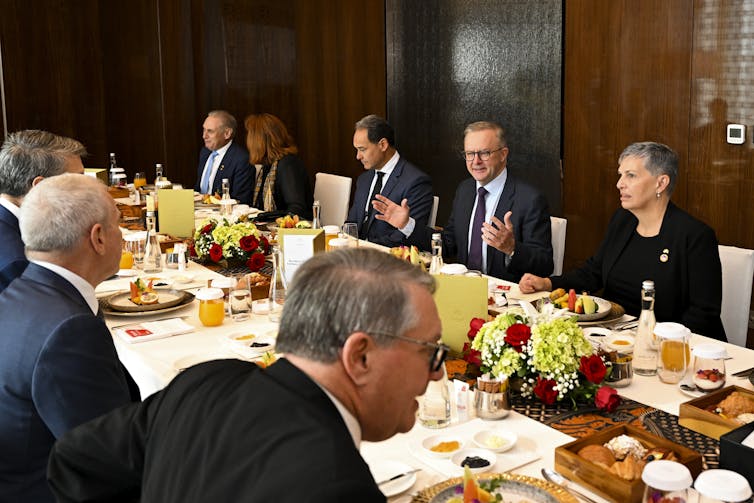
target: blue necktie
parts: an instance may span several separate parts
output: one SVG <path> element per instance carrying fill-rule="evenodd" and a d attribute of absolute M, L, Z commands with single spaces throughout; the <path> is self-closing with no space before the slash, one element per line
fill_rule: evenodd
<path fill-rule="evenodd" d="M 209 181 L 213 166 L 215 157 L 218 155 L 218 151 L 212 151 L 207 162 L 201 183 L 201 192 L 204 194 L 208 194 L 210 190 Z"/>
<path fill-rule="evenodd" d="M 485 220 L 486 210 L 485 199 L 488 191 L 483 187 L 478 188 L 478 196 L 476 208 L 472 223 L 470 247 L 467 267 L 471 270 L 478 270 L 484 272 L 482 266 L 482 225 Z"/>

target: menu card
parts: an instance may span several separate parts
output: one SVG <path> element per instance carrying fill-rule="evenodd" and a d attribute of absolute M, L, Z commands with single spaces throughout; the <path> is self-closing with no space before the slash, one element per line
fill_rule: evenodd
<path fill-rule="evenodd" d="M 195 223 L 194 216 L 194 198 L 192 189 L 183 189 L 179 190 L 171 189 L 160 189 L 158 192 L 158 226 L 161 233 L 170 235 L 175 237 L 186 238 L 192 236 Z"/>
<path fill-rule="evenodd" d="M 434 297 L 442 323 L 442 341 L 450 347 L 455 353 L 461 353 L 464 343 L 469 341 L 467 335 L 471 319 L 475 317 L 487 320 L 488 298 L 488 278 L 478 276 L 440 275 L 434 275 L 437 285 Z"/>
<path fill-rule="evenodd" d="M 278 241 L 283 257 L 285 276 L 288 283 L 292 280 L 294 274 L 298 267 L 315 254 L 325 250 L 325 237 L 323 229 L 308 229 L 280 228 L 278 231 Z"/>
<path fill-rule="evenodd" d="M 194 331 L 194 327 L 184 321 L 180 317 L 171 319 L 133 324 L 114 328 L 113 332 L 126 342 L 131 343 L 136 343 L 169 337 Z"/>

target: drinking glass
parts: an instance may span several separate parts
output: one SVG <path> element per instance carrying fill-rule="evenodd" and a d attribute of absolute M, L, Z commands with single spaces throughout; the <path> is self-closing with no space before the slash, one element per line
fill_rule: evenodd
<path fill-rule="evenodd" d="M 145 186 L 147 182 L 145 172 L 137 172 L 134 177 L 134 188 L 138 190 L 140 188 Z"/>
<path fill-rule="evenodd" d="M 208 326 L 217 326 L 222 324 L 225 316 L 224 296 L 222 290 L 215 288 L 202 288 L 197 291 L 196 297 L 199 301 L 199 318 L 203 325 Z"/>
<path fill-rule="evenodd" d="M 358 227 L 356 223 L 344 223 L 342 227 L 342 233 L 344 237 L 348 239 L 351 247 L 358 247 Z"/>
<path fill-rule="evenodd" d="M 143 269 L 144 265 L 144 260 L 146 245 L 146 232 L 135 232 L 137 233 L 130 234 L 124 237 L 125 245 L 126 250 L 131 253 L 133 260 L 133 267 L 137 269 Z"/>
<path fill-rule="evenodd" d="M 221 278 L 216 278 L 211 281 L 211 287 L 219 289 L 223 292 L 223 296 L 227 315 L 230 315 L 230 308 L 229 295 L 231 290 L 235 284 L 235 278 L 231 277 L 223 277 Z"/>
<path fill-rule="evenodd" d="M 231 289 L 229 293 L 231 317 L 233 321 L 240 322 L 248 320 L 251 314 L 251 305 L 252 299 L 248 275 L 245 274 L 235 275 L 235 286 Z"/>
<path fill-rule="evenodd" d="M 689 344 L 691 333 L 689 329 L 678 323 L 666 322 L 668 323 L 656 323 L 654 332 L 659 342 L 658 376 L 662 382 L 673 384 L 677 383 L 684 377 L 690 362 L 690 353 Z"/>
<path fill-rule="evenodd" d="M 134 264 L 134 258 L 132 253 L 124 247 L 121 257 L 119 267 L 121 269 L 131 269 Z"/>

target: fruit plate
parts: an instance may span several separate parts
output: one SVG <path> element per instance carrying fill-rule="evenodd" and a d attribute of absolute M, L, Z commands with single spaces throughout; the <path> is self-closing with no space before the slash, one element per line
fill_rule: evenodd
<path fill-rule="evenodd" d="M 167 309 L 184 305 L 193 301 L 194 295 L 185 291 L 159 288 L 154 290 L 158 295 L 158 302 L 154 304 L 142 305 L 134 304 L 130 299 L 130 292 L 127 291 L 116 293 L 101 301 L 104 314 L 138 313 L 142 314 L 163 311 Z"/>
<path fill-rule="evenodd" d="M 592 296 L 592 298 L 595 303 L 597 307 L 596 312 L 589 314 L 577 314 L 577 321 L 582 322 L 600 320 L 606 317 L 610 313 L 611 309 L 611 303 L 604 299 L 597 297 Z"/>
<path fill-rule="evenodd" d="M 497 487 L 491 493 L 501 495 L 506 503 L 514 503 L 526 501 L 540 503 L 578 503 L 577 499 L 561 487 L 537 478 L 507 473 L 487 473 L 474 476 L 481 483 L 482 487 L 487 487 L 486 481 L 496 479 Z M 457 477 L 437 484 L 421 491 L 412 498 L 412 503 L 444 503 L 453 498 L 462 497 L 462 477 Z"/>

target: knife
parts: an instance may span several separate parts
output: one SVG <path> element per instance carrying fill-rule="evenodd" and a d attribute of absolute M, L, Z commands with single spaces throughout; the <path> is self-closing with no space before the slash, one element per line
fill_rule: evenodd
<path fill-rule="evenodd" d="M 754 372 L 754 367 L 747 369 L 730 374 L 736 377 L 747 377 Z"/>
<path fill-rule="evenodd" d="M 421 470 L 420 468 L 414 468 L 414 469 L 400 473 L 391 477 L 377 482 L 378 486 L 407 476 L 415 473 Z"/>

